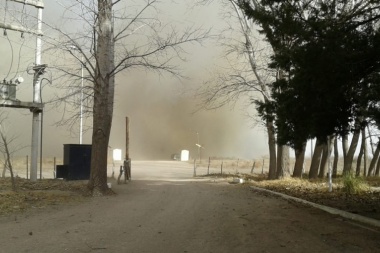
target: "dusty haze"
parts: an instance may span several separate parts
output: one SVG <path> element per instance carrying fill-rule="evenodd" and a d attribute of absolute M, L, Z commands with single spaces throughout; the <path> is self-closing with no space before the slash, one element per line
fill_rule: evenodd
<path fill-rule="evenodd" d="M 110 142 L 110 149 L 117 148 L 125 149 L 125 116 L 130 117 L 130 154 L 133 159 L 170 159 L 171 154 L 177 153 L 184 149 L 189 150 L 192 157 L 197 157 L 197 148 L 195 144 L 199 141 L 205 147 L 202 151 L 202 156 L 219 156 L 252 159 L 267 154 L 267 150 L 264 130 L 258 127 L 252 128 L 252 122 L 244 116 L 247 112 L 243 108 L 243 104 L 237 105 L 234 109 L 224 108 L 212 111 L 201 111 L 193 114 L 199 101 L 193 95 L 194 90 L 202 84 L 209 76 L 210 71 L 215 69 L 215 65 L 222 65 L 222 51 L 216 48 L 214 43 L 210 42 L 203 46 L 188 47 L 187 62 L 180 65 L 183 72 L 190 79 L 181 81 L 168 75 L 160 77 L 152 73 L 147 73 L 143 71 L 128 71 L 116 77 L 116 90 L 114 116 Z M 12 58 L 10 43 L 13 49 L 13 66 L 8 77 L 22 75 L 26 81 L 18 87 L 17 98 L 23 101 L 32 101 L 31 79 L 26 73 L 26 67 L 33 63 L 35 40 L 32 36 L 26 35 L 25 44 L 18 33 L 9 31 L 8 38 L 0 35 L 0 52 L 3 57 L 0 63 L 0 79 L 4 79 L 7 75 Z M 214 27 L 216 32 L 223 25 L 223 21 L 218 14 L 220 7 L 217 2 L 201 8 L 188 9 L 188 4 L 181 2 L 177 4 L 171 4 L 167 12 L 163 14 L 164 19 L 179 27 L 202 24 L 206 27 Z M 43 134 L 43 157 L 62 156 L 63 144 L 70 143 L 78 143 L 78 136 L 79 126 L 71 132 L 66 127 L 57 127 L 53 124 L 62 116 L 63 108 L 53 108 L 49 105 L 45 107 Z M 31 129 L 32 115 L 28 110 L 18 109 L 0 109 L 8 112 L 7 129 L 9 133 L 17 137 L 14 142 L 15 147 L 24 147 L 14 155 L 21 156 L 30 154 Z M 56 1 L 45 1 L 44 20 L 51 23 L 59 16 L 62 11 Z M 48 100 L 54 92 L 45 81 L 42 97 L 44 101 Z M 91 143 L 91 131 L 87 131 L 84 135 L 84 143 Z M 49 62 L 49 51 L 43 54 L 43 63 Z M 2 20 L 4 13 L 4 5 L 2 2 L 0 16 Z M 91 122 L 85 121 L 86 127 L 91 126 Z M 20 48 L 22 57 L 18 66 Z M 50 33 L 45 25 L 45 33 Z M 31 8 L 30 13 L 35 13 Z M 50 77 L 48 72 L 45 77 Z M 11 43 L 7 42 L 10 37 Z"/>

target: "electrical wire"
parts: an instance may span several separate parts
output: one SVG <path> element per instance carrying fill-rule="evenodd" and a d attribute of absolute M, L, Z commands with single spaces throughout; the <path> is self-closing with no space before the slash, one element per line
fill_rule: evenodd
<path fill-rule="evenodd" d="M 14 80 L 19 72 L 20 65 L 21 59 L 21 51 L 23 46 L 25 42 L 25 39 L 23 39 L 23 41 L 21 45 L 20 46 L 19 52 L 18 63 L 17 68 L 15 74 L 15 76 L 13 78 Z"/>
<path fill-rule="evenodd" d="M 8 7 L 8 0 L 6 0 L 5 8 L 4 11 L 5 11 L 4 14 L 4 24 L 6 20 L 6 16 Z"/>
<path fill-rule="evenodd" d="M 6 76 L 5 79 L 7 79 L 9 75 L 13 65 L 13 59 L 14 61 L 13 57 L 14 59 L 13 51 L 13 47 L 11 41 L 10 41 L 8 36 L 7 36 L 9 44 L 11 48 L 11 62 L 10 67 Z"/>

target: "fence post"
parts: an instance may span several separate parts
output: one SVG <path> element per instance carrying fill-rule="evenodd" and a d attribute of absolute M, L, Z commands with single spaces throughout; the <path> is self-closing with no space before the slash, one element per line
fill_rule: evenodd
<path fill-rule="evenodd" d="M 210 158 L 209 156 L 208 166 L 207 175 L 209 175 L 210 162 Z"/>
<path fill-rule="evenodd" d="M 196 177 L 196 159 L 194 159 L 194 166 L 193 177 Z"/>
<path fill-rule="evenodd" d="M 264 174 L 263 170 L 264 168 L 264 164 L 265 160 L 263 158 L 262 170 L 262 174 Z"/>
<path fill-rule="evenodd" d="M 54 165 L 53 172 L 53 176 L 55 180 L 56 176 L 56 157 L 54 157 L 53 167 Z"/>
<path fill-rule="evenodd" d="M 255 162 L 254 160 L 251 170 L 251 173 L 252 175 L 255 167 Z"/>
<path fill-rule="evenodd" d="M 223 162 L 222 160 L 221 167 L 221 175 L 223 175 Z"/>
<path fill-rule="evenodd" d="M 28 154 L 26 157 L 26 179 L 29 179 L 28 175 L 29 177 L 29 169 L 28 164 L 29 166 L 28 158 Z"/>

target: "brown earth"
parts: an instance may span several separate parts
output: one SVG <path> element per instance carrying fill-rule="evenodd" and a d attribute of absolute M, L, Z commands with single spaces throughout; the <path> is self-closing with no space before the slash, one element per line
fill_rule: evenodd
<path fill-rule="evenodd" d="M 131 178 L 140 178 L 119 186 L 111 179 L 113 189 L 117 194 L 113 196 L 91 198 L 87 196 L 85 181 L 42 180 L 34 183 L 18 178 L 18 192 L 11 192 L 9 179 L 0 181 L 0 202 L 6 214 L 0 215 L 0 253 L 25 252 L 137 252 L 189 252 L 215 252 L 276 252 L 310 252 L 377 252 L 380 246 L 378 239 L 380 233 L 379 229 L 326 213 L 320 210 L 289 201 L 254 190 L 250 185 L 272 188 L 276 185 L 278 191 L 286 190 L 290 193 L 303 192 L 302 196 L 313 195 L 319 191 L 326 199 L 332 199 L 323 181 L 308 182 L 308 180 L 261 181 L 261 176 L 244 176 L 248 182 L 244 184 L 228 184 L 235 178 L 243 175 L 224 174 L 222 178 L 217 175 L 210 175 L 206 177 L 192 177 L 193 172 L 192 167 L 176 162 L 144 162 L 136 163 Z M 333 194 L 337 197 L 331 203 L 346 203 L 347 199 L 339 197 L 339 184 L 335 181 Z M 366 194 L 370 200 L 375 195 Z"/>
<path fill-rule="evenodd" d="M 41 209 L 49 206 L 60 205 L 64 203 L 73 203 L 83 201 L 88 195 L 85 182 L 81 181 L 68 181 L 52 179 L 47 179 L 39 180 L 36 182 L 32 182 L 29 180 L 18 178 L 16 180 L 16 191 L 12 191 L 11 181 L 10 178 L 0 178 L 0 215 L 11 213 L 25 212 L 25 211 L 33 209 Z"/>
<path fill-rule="evenodd" d="M 14 213 L 0 217 L 0 252 L 8 253 L 75 252 L 99 252 L 166 253 L 170 252 L 205 253 L 255 252 L 264 253 L 282 253 L 286 252 L 299 253 L 313 253 L 326 252 L 335 253 L 378 252 L 380 245 L 378 240 L 380 232 L 376 229 L 331 215 L 316 209 L 293 203 L 271 195 L 262 194 L 243 184 L 232 185 L 223 180 L 169 181 L 151 181 L 137 180 L 124 185 L 113 185 L 116 196 L 88 198 L 80 203 L 68 202 L 18 214 Z"/>
<path fill-rule="evenodd" d="M 347 194 L 342 188 L 338 180 L 334 180 L 334 187 L 332 192 L 329 192 L 327 183 L 321 180 L 310 181 L 305 179 L 294 179 L 276 180 L 270 181 L 264 180 L 265 175 L 243 175 L 225 174 L 221 176 L 220 174 L 207 175 L 208 178 L 228 178 L 230 179 L 238 177 L 244 178 L 246 183 L 259 187 L 282 193 L 315 203 L 335 208 L 363 216 L 380 220 L 380 189 L 379 191 L 380 181 L 379 177 L 368 180 L 372 188 L 353 194 Z M 72 203 L 84 201 L 88 196 L 88 194 L 85 181 L 68 181 L 56 179 L 45 179 L 34 182 L 27 180 L 18 178 L 16 181 L 18 191 L 11 191 L 11 182 L 9 178 L 0 178 L 0 215 L 8 213 L 19 212 L 31 209 L 42 208 L 53 205 L 58 205 L 64 203 Z"/>

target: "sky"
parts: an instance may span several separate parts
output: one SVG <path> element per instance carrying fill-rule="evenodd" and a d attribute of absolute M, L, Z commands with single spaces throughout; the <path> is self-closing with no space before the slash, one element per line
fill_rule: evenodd
<path fill-rule="evenodd" d="M 222 71 L 224 52 L 213 40 L 202 45 L 186 46 L 186 62 L 178 62 L 183 74 L 189 78 L 181 80 L 167 75 L 160 76 L 154 73 L 138 70 L 124 72 L 116 77 L 116 85 L 114 111 L 109 149 L 125 149 L 125 116 L 130 118 L 130 155 L 133 160 L 165 160 L 184 149 L 189 150 L 191 157 L 197 157 L 197 142 L 203 146 L 202 157 L 231 157 L 245 159 L 257 159 L 267 154 L 266 135 L 263 127 L 253 125 L 252 119 L 246 117 L 247 113 L 252 113 L 252 108 L 248 109 L 244 102 L 210 111 L 196 111 L 200 99 L 194 96 L 194 91 L 210 78 L 211 72 Z M 33 50 L 35 45 L 35 39 L 31 34 L 21 38 L 18 32 L 8 31 L 6 36 L 0 34 L 0 53 L 3 57 L 0 63 L 0 80 L 5 78 L 10 79 L 19 75 L 24 77 L 25 82 L 19 85 L 16 97 L 22 101 L 32 101 L 31 76 L 26 72 L 27 67 L 32 65 L 34 58 Z M 217 33 L 226 24 L 221 14 L 222 7 L 215 1 L 211 4 L 201 7 L 190 6 L 186 1 L 177 1 L 177 3 L 164 3 L 160 5 L 160 22 L 166 22 L 180 30 L 190 26 L 202 26 L 206 28 L 212 28 L 212 32 Z M 74 125 L 71 130 L 64 126 L 56 126 L 56 122 L 64 115 L 64 108 L 46 105 L 43 118 L 43 157 L 63 157 L 63 144 L 79 143 L 79 124 Z M 27 110 L 21 109 L 1 109 L 9 114 L 4 124 L 9 133 L 15 136 L 14 146 L 22 148 L 15 153 L 19 157 L 30 154 L 32 114 Z M 44 20 L 50 24 L 66 25 L 59 17 L 66 13 L 57 0 L 45 1 Z M 49 101 L 57 91 L 45 80 L 42 97 L 44 101 Z M 91 130 L 84 132 L 83 143 L 91 144 Z M 48 60 L 54 56 L 47 50 L 42 57 L 42 62 L 55 63 Z M 0 13 L 0 20 L 8 17 L 2 3 Z M 46 25 L 42 27 L 46 36 L 54 36 Z M 44 77 L 55 81 L 56 76 L 48 71 Z M 24 11 L 34 15 L 35 9 L 28 8 Z M 78 64 L 67 57 L 67 64 Z M 91 123 L 88 119 L 85 123 L 86 128 L 91 127 Z M 50 45 L 42 44 L 45 49 Z"/>

